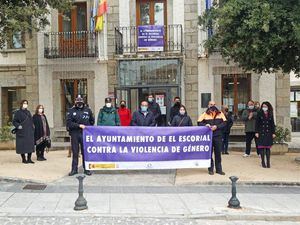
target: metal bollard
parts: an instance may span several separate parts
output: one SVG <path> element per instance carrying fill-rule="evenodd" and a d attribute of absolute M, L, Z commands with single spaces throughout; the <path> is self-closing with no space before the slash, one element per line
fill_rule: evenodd
<path fill-rule="evenodd" d="M 76 177 L 78 179 L 79 183 L 79 187 L 78 191 L 79 195 L 75 203 L 74 211 L 75 210 L 84 210 L 88 208 L 86 199 L 83 196 L 83 180 L 85 177 L 84 175 L 80 175 Z"/>
<path fill-rule="evenodd" d="M 235 176 L 230 176 L 232 177 L 229 177 L 232 182 L 232 196 L 229 201 L 228 203 L 228 207 L 230 208 L 237 209 L 241 209 L 240 205 L 240 201 L 237 199 L 236 194 L 237 193 L 236 188 L 236 183 L 239 178 Z"/>

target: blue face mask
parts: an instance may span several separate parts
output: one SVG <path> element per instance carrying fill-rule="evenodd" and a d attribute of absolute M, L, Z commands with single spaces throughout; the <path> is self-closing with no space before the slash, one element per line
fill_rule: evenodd
<path fill-rule="evenodd" d="M 141 106 L 141 111 L 143 112 L 147 112 L 148 107 L 146 106 Z"/>

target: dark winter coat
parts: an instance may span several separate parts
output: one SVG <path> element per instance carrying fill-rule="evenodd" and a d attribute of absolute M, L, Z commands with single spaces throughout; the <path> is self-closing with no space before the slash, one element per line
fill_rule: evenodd
<path fill-rule="evenodd" d="M 229 111 L 226 116 L 226 114 L 224 114 L 226 118 L 227 122 L 226 121 L 226 126 L 224 127 L 224 131 L 222 132 L 229 134 L 230 134 L 231 127 L 233 126 L 233 122 L 232 115 Z"/>
<path fill-rule="evenodd" d="M 78 132 L 82 132 L 82 129 L 78 126 L 80 126 L 80 124 L 88 126 L 90 126 L 94 125 L 95 121 L 94 116 L 91 110 L 91 109 L 86 106 L 82 108 L 79 108 L 74 106 L 68 110 L 67 117 L 66 125 L 68 130 L 70 134 Z"/>
<path fill-rule="evenodd" d="M 17 128 L 16 133 L 16 153 L 19 154 L 31 153 L 34 152 L 34 126 L 31 114 L 27 109 L 19 109 L 14 113 L 13 122 L 12 120 L 13 125 Z M 21 125 L 22 129 L 19 129 Z"/>
<path fill-rule="evenodd" d="M 208 110 L 202 114 L 199 118 L 198 121 L 198 125 L 201 126 L 206 126 L 206 124 L 209 124 L 211 126 L 217 125 L 217 129 L 214 131 L 213 132 L 213 137 L 222 137 L 223 133 L 223 130 L 226 125 L 226 118 L 224 114 L 220 111 L 215 111 L 217 112 L 213 113 Z"/>
<path fill-rule="evenodd" d="M 193 126 L 192 121 L 190 117 L 191 116 L 186 115 L 188 114 L 186 113 L 183 115 L 178 115 L 174 116 L 174 117 L 171 123 L 171 126 L 177 127 L 180 126 Z"/>
<path fill-rule="evenodd" d="M 171 107 L 170 112 L 170 123 L 172 123 L 173 118 L 177 115 L 179 114 L 180 107 L 180 103 L 179 105 L 175 104 Z"/>
<path fill-rule="evenodd" d="M 272 146 L 273 144 L 273 139 L 272 135 L 275 134 L 275 126 L 274 119 L 273 115 L 270 115 L 266 116 L 264 112 L 260 111 L 259 110 L 256 121 L 256 133 L 260 134 L 257 140 L 257 145 L 260 146 Z"/>
<path fill-rule="evenodd" d="M 38 145 L 43 142 L 45 138 L 50 138 L 50 131 L 48 122 L 46 117 L 43 113 L 43 115 L 38 114 L 34 114 L 33 117 L 33 122 L 35 127 L 34 134 L 35 145 Z M 44 117 L 46 125 L 46 133 L 43 126 L 43 124 L 42 115 Z"/>
<path fill-rule="evenodd" d="M 119 116 L 117 110 L 113 107 L 107 107 L 105 106 L 101 109 L 100 110 L 98 115 L 97 124 L 99 126 L 120 126 L 120 121 Z"/>
<path fill-rule="evenodd" d="M 151 102 L 151 104 L 149 101 L 148 106 L 148 111 L 152 112 L 156 122 L 156 124 L 160 122 L 161 116 L 161 112 L 159 104 L 155 102 Z"/>
<path fill-rule="evenodd" d="M 148 111 L 146 115 L 145 114 L 140 111 L 142 110 L 138 110 L 133 113 L 133 114 L 131 122 L 131 126 L 144 126 L 148 127 L 151 126 L 155 126 L 156 124 L 155 118 L 152 112 Z"/>

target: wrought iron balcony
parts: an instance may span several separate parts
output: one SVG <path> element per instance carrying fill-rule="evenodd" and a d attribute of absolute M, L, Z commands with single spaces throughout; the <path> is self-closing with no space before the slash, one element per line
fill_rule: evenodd
<path fill-rule="evenodd" d="M 139 36 L 138 31 L 138 27 L 134 26 L 127 27 L 115 27 L 115 55 L 132 54 L 140 53 L 138 41 Z M 178 24 L 163 26 L 163 43 L 161 52 L 172 53 L 183 53 L 183 36 L 182 25 Z"/>
<path fill-rule="evenodd" d="M 44 33 L 44 58 L 72 58 L 93 57 L 98 57 L 98 50 L 97 33 L 92 31 L 78 31 L 74 32 L 52 32 Z"/>

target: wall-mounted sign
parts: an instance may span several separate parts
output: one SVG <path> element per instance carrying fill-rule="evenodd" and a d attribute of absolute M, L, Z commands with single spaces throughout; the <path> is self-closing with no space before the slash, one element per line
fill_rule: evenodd
<path fill-rule="evenodd" d="M 163 51 L 164 47 L 164 26 L 160 25 L 145 25 L 143 26 L 138 26 L 138 51 Z"/>

